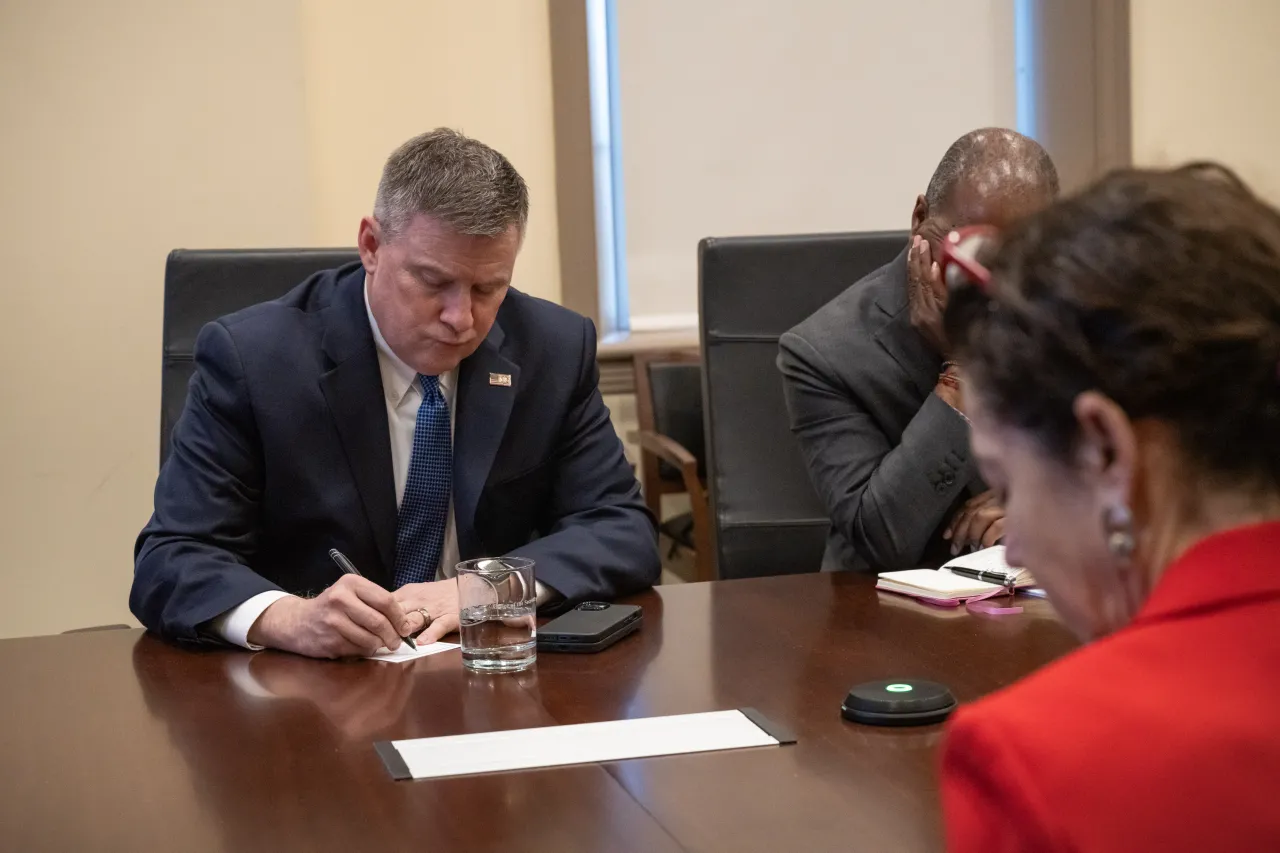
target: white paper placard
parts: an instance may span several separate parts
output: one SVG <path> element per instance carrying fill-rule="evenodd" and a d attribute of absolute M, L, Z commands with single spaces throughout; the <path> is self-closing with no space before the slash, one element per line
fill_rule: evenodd
<path fill-rule="evenodd" d="M 793 736 L 751 709 L 743 709 L 570 725 L 382 742 L 374 745 L 395 778 L 425 779 L 679 754 L 769 746 L 795 742 Z"/>

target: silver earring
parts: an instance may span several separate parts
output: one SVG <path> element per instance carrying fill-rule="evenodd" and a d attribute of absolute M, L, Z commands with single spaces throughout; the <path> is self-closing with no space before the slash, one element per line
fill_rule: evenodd
<path fill-rule="evenodd" d="M 1104 509 L 1102 524 L 1107 540 L 1108 549 L 1115 558 L 1125 562 L 1130 559 L 1136 547 L 1132 514 L 1128 506 L 1122 503 L 1116 503 Z"/>

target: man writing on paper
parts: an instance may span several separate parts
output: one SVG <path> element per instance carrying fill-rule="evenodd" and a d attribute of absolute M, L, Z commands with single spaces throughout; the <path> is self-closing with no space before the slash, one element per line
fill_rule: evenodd
<path fill-rule="evenodd" d="M 969 430 L 962 411 L 963 366 L 951 362 L 941 319 L 947 296 L 938 268 L 941 242 L 950 230 L 977 222 L 1002 226 L 1047 204 L 1058 192 L 1058 179 L 1052 160 L 1038 143 L 1009 129 L 985 128 L 964 135 L 949 148 L 912 210 L 911 240 L 897 258 L 859 281 L 781 338 L 779 359 L 792 428 L 832 521 L 823 569 L 896 570 L 943 563 L 947 556 L 968 548 L 996 544 L 1003 532 L 1003 509 L 999 497 L 983 486 L 969 452 Z"/>
<path fill-rule="evenodd" d="M 361 219 L 358 236 L 360 263 L 316 274 L 282 297 L 207 324 L 197 340 L 195 376 L 155 491 L 155 513 L 137 540 L 131 610 L 148 628 L 183 642 L 224 641 L 251 648 L 273 647 L 319 658 L 368 654 L 425 628 L 419 640 L 430 643 L 458 628 L 457 586 L 450 578 L 458 559 L 516 554 L 536 561 L 539 606 L 612 597 L 649 587 L 660 572 L 655 530 L 597 387 L 595 332 L 591 321 L 509 287 L 527 221 L 529 197 L 523 180 L 503 155 L 452 130 L 439 129 L 405 142 L 386 162 L 372 215 Z M 328 554 L 335 547 L 364 575 L 341 575 Z"/>

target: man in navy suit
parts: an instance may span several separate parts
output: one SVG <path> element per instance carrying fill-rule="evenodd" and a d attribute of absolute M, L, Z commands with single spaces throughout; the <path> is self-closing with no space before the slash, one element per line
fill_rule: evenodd
<path fill-rule="evenodd" d="M 458 600 L 452 572 L 459 559 L 511 554 L 535 559 L 539 606 L 551 608 L 638 591 L 651 585 L 660 573 L 655 529 L 599 393 L 594 324 L 577 314 L 509 288 L 528 215 L 528 189 L 503 155 L 454 131 L 439 129 L 412 139 L 391 155 L 381 177 L 373 214 L 359 223 L 360 263 L 314 275 L 283 297 L 207 324 L 199 336 L 186 408 L 174 431 L 172 451 L 157 480 L 154 514 L 138 538 L 131 608 L 145 626 L 176 640 L 277 648 L 320 658 L 367 654 L 417 631 L 429 643 L 458 628 Z M 349 556 L 362 575 L 340 575 L 328 553 L 334 547 Z"/>

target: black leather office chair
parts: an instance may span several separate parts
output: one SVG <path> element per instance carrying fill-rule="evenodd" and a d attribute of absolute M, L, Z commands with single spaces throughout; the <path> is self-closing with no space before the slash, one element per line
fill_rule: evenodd
<path fill-rule="evenodd" d="M 818 571 L 829 526 L 826 510 L 814 491 L 796 442 L 790 432 L 781 379 L 775 364 L 781 334 L 793 327 L 863 276 L 893 259 L 906 246 L 906 231 L 703 239 L 699 247 L 699 294 L 707 445 L 717 562 L 721 579 Z"/>
<path fill-rule="evenodd" d="M 278 298 L 314 272 L 339 266 L 358 259 L 356 249 L 206 250 L 179 250 L 171 251 L 167 261 L 165 279 L 162 356 L 162 399 L 160 438 L 160 460 L 162 465 L 169 452 L 171 431 L 182 411 L 193 370 L 194 345 L 200 329 L 208 322 L 251 305 Z"/>

